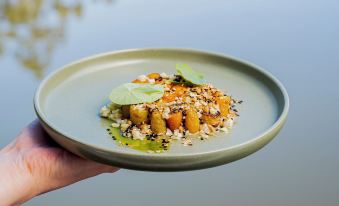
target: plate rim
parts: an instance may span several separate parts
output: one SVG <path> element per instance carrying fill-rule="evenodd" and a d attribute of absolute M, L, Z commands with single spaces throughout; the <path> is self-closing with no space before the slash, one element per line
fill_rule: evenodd
<path fill-rule="evenodd" d="M 175 159 L 179 157 L 194 157 L 202 155 L 209 155 L 221 152 L 239 149 L 247 145 L 253 144 L 259 140 L 269 135 L 274 134 L 276 129 L 284 125 L 288 115 L 290 103 L 289 102 L 289 97 L 287 91 L 283 85 L 274 75 L 257 65 L 246 60 L 227 54 L 198 49 L 186 48 L 162 47 L 160 48 L 138 48 L 118 50 L 110 51 L 84 57 L 67 64 L 57 69 L 49 74 L 42 80 L 35 93 L 33 100 L 34 109 L 37 116 L 40 120 L 56 133 L 62 136 L 72 142 L 86 147 L 93 148 L 100 151 L 114 155 L 133 157 L 158 159 Z M 54 76 L 66 69 L 72 66 L 83 62 L 110 55 L 120 54 L 132 52 L 146 52 L 148 51 L 156 51 L 179 52 L 184 52 L 203 55 L 210 55 L 234 61 L 248 66 L 267 77 L 278 87 L 282 94 L 284 105 L 282 110 L 277 120 L 267 129 L 263 132 L 248 140 L 230 147 L 222 148 L 215 150 L 186 154 L 155 155 L 151 153 L 134 153 L 115 151 L 106 149 L 99 146 L 95 146 L 70 137 L 62 131 L 58 131 L 61 129 L 56 129 L 44 114 L 40 105 L 40 95 L 44 87 L 49 81 Z"/>

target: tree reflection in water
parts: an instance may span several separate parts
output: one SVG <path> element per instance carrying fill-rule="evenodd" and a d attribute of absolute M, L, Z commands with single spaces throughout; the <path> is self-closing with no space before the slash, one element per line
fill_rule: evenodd
<path fill-rule="evenodd" d="M 80 18 L 83 13 L 83 1 L 79 0 L 0 0 L 0 56 L 4 55 L 5 53 L 13 56 L 26 68 L 32 71 L 37 78 L 42 78 L 45 70 L 51 61 L 54 49 L 65 39 L 65 29 L 70 18 Z M 110 3 L 113 1 L 105 0 L 104 3 Z"/>

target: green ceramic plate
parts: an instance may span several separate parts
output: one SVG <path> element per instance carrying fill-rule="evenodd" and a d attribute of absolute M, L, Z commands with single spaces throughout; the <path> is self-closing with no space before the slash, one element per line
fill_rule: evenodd
<path fill-rule="evenodd" d="M 200 169 L 225 164 L 242 158 L 260 149 L 276 136 L 286 120 L 289 106 L 288 94 L 280 82 L 270 74 L 254 65 L 232 57 L 208 52 L 186 49 L 133 49 L 102 54 L 86 58 L 66 66 L 49 75 L 41 84 L 36 93 L 34 103 L 36 112 L 45 129 L 55 141 L 68 150 L 80 156 L 96 161 L 112 165 L 131 169 L 161 171 L 174 171 Z M 179 143 L 174 143 L 169 151 L 159 154 L 146 153 L 117 145 L 106 131 L 110 121 L 101 119 L 98 114 L 99 109 L 109 101 L 108 96 L 112 88 L 123 83 L 129 82 L 139 75 L 155 72 L 175 73 L 175 63 L 186 63 L 195 69 L 204 73 L 207 80 L 237 99 L 241 99 L 245 102 L 239 106 L 240 116 L 237 123 L 230 134 L 222 134 L 206 141 L 197 140 L 192 147 L 184 146 Z"/>

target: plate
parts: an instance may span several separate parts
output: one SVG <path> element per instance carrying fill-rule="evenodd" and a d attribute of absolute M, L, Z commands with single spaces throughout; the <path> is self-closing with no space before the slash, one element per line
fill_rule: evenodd
<path fill-rule="evenodd" d="M 189 49 L 158 48 L 156 49 L 136 49 L 110 52 L 89 57 L 67 65 L 51 74 L 43 81 L 37 90 L 34 100 L 35 111 L 44 128 L 55 141 L 66 149 L 82 157 L 110 165 L 137 170 L 166 171 L 176 171 L 200 169 L 225 164 L 242 158 L 260 149 L 276 136 L 283 125 L 288 114 L 289 102 L 287 92 L 279 81 L 273 76 L 257 66 L 239 59 L 225 55 Z M 118 145 L 107 132 L 110 122 L 99 117 L 98 113 L 101 107 L 109 102 L 108 96 L 112 88 L 135 79 L 138 75 L 156 72 L 175 73 L 175 67 L 176 63 L 185 63 L 204 74 L 207 81 L 243 102 L 238 108 L 240 116 L 229 135 L 224 133 L 203 141 L 199 140 L 195 141 L 193 146 L 184 146 L 179 143 L 174 143 L 169 150 L 163 153 L 148 153 L 142 152 Z"/>

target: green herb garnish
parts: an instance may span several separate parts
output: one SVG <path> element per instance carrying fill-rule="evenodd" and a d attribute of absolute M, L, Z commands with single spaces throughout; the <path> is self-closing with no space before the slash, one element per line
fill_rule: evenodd
<path fill-rule="evenodd" d="M 131 83 L 127 83 L 117 87 L 112 90 L 109 96 L 110 99 L 113 103 L 121 105 L 139 104 L 140 103 L 153 102 L 161 98 L 164 94 L 164 89 L 162 85 L 152 84 L 143 84 Z"/>
<path fill-rule="evenodd" d="M 184 79 L 190 83 L 196 85 L 200 85 L 204 83 L 205 82 L 203 74 L 199 72 L 195 71 L 190 67 L 186 64 L 176 64 L 176 69 L 179 75 Z"/>

